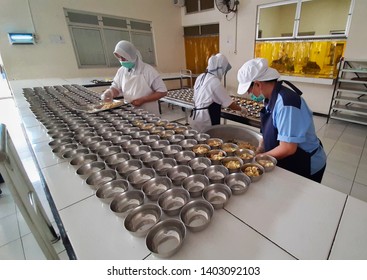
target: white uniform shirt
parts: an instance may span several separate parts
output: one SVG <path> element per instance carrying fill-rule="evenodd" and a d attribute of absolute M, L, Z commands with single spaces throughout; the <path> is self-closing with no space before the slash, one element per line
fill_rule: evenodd
<path fill-rule="evenodd" d="M 214 102 L 220 104 L 225 108 L 232 104 L 233 102 L 232 98 L 228 94 L 221 82 L 216 76 L 209 73 L 206 74 L 205 80 L 201 86 L 199 87 L 202 78 L 205 73 L 202 73 L 196 80 L 194 88 L 195 89 L 193 98 L 194 100 L 195 108 L 200 108 L 207 107 Z M 204 132 L 212 126 L 210 117 L 208 109 L 198 110 L 196 112 L 195 120 L 190 119 L 190 123 L 191 127 L 199 132 Z"/>

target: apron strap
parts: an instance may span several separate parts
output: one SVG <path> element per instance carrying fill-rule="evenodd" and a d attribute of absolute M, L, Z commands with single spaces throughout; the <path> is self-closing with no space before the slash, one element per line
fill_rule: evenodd
<path fill-rule="evenodd" d="M 197 108 L 193 108 L 190 114 L 190 116 L 194 121 L 196 117 L 196 111 L 201 110 L 209 109 L 210 106 L 206 106 L 208 107 Z"/>

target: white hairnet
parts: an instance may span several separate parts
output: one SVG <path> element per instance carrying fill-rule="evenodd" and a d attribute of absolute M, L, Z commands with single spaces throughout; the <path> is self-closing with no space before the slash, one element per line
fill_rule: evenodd
<path fill-rule="evenodd" d="M 223 75 L 225 74 L 232 68 L 228 61 L 228 60 L 223 54 L 219 53 L 215 55 L 210 57 L 208 61 L 208 64 L 207 71 L 215 75 L 220 79 L 222 79 Z"/>
<path fill-rule="evenodd" d="M 128 41 L 120 41 L 116 44 L 114 54 L 117 54 L 124 58 L 128 61 L 131 62 L 135 62 L 138 57 L 140 58 L 141 57 L 140 53 L 132 43 Z"/>

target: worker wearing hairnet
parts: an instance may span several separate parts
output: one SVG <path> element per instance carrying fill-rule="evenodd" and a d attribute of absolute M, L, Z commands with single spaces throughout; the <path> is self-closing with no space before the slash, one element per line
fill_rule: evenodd
<path fill-rule="evenodd" d="M 277 70 L 269 67 L 266 59 L 261 58 L 258 58 L 247 61 L 240 69 L 237 76 L 239 83 L 238 90 L 238 94 L 250 93 L 253 99 L 263 99 L 265 107 L 261 111 L 261 131 L 263 135 L 263 141 L 257 151 L 276 158 L 278 162 L 277 165 L 285 169 L 320 183 L 322 179 L 326 166 L 326 155 L 321 143 L 316 134 L 312 113 L 305 101 L 301 96 L 302 92 L 292 84 L 286 81 L 278 81 L 280 75 Z"/>
<path fill-rule="evenodd" d="M 208 61 L 208 65 L 205 73 L 200 74 L 196 80 L 194 87 L 194 97 L 193 97 L 195 106 L 191 114 L 190 123 L 191 127 L 195 129 L 199 132 L 204 132 L 214 125 L 220 124 L 221 111 L 221 107 L 230 108 L 233 110 L 241 111 L 243 115 L 246 114 L 246 110 L 237 105 L 228 94 L 221 82 L 222 79 L 231 68 L 231 66 L 225 56 L 219 53 L 210 57 Z"/>
<path fill-rule="evenodd" d="M 101 96 L 101 99 L 106 102 L 111 102 L 115 97 L 123 96 L 125 101 L 132 104 L 133 106 L 141 108 L 157 115 L 159 115 L 159 107 L 158 100 L 167 94 L 167 89 L 158 72 L 151 66 L 142 61 L 140 53 L 133 44 L 128 41 L 119 41 L 116 46 L 114 53 L 115 57 L 119 60 L 122 67 L 119 68 L 113 80 L 111 87 L 104 92 Z"/>

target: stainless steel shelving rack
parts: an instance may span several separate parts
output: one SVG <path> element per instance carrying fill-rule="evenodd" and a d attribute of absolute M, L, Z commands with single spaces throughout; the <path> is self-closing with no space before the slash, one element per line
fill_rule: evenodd
<path fill-rule="evenodd" d="M 328 115 L 327 122 L 331 119 L 336 119 L 360 124 L 367 125 L 367 60 L 350 59 L 342 58 L 340 62 L 338 74 L 335 84 Z"/>

